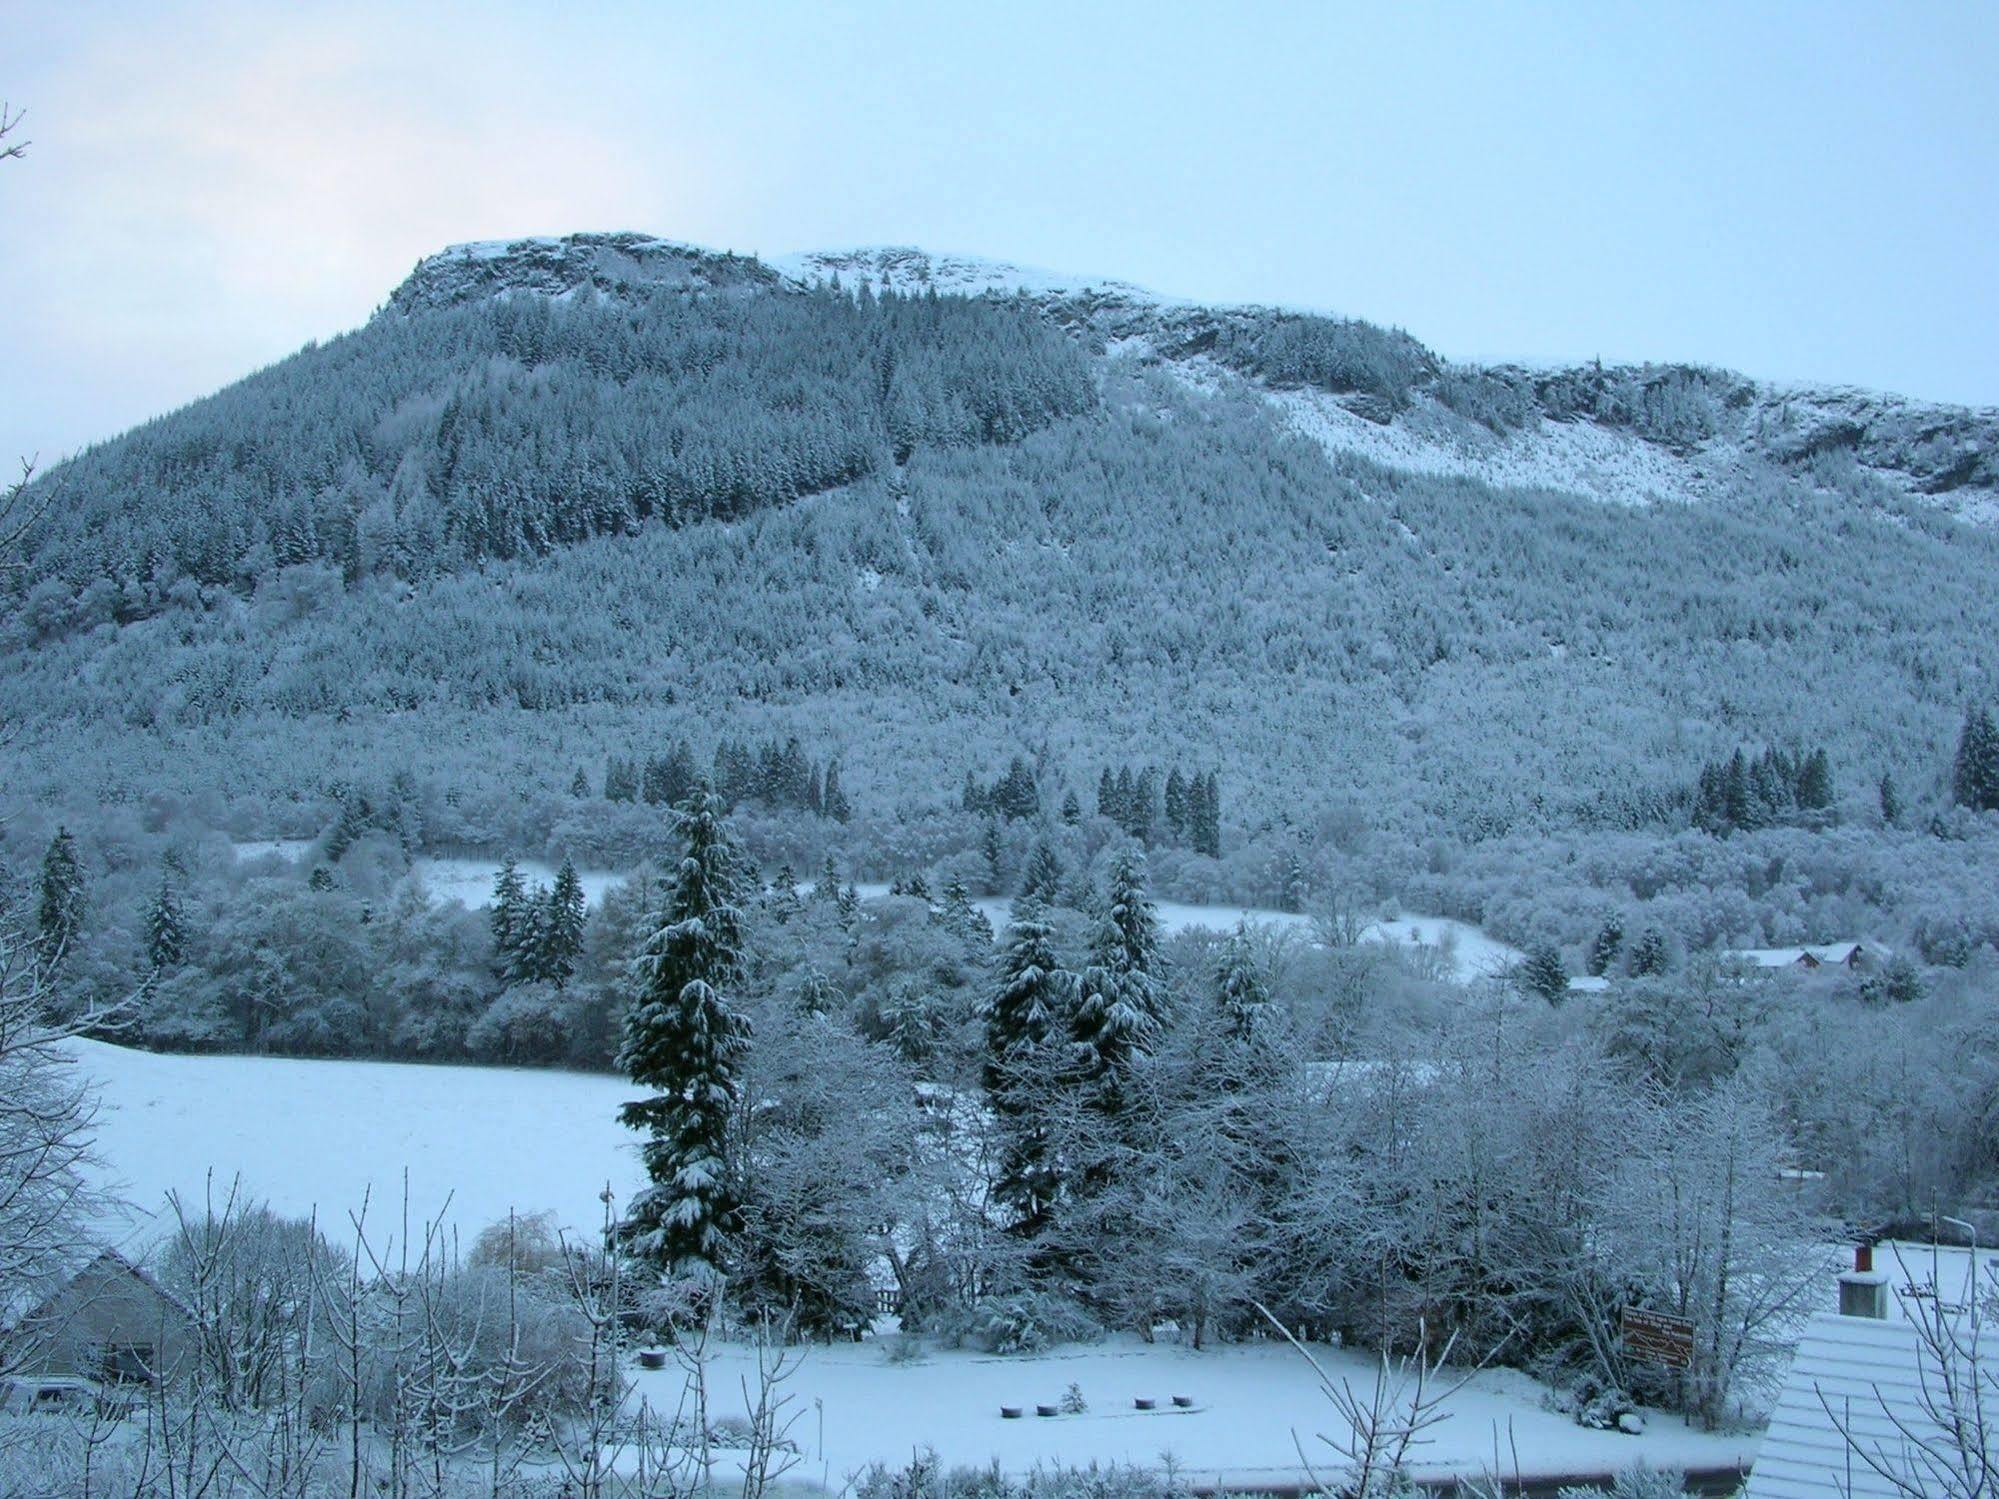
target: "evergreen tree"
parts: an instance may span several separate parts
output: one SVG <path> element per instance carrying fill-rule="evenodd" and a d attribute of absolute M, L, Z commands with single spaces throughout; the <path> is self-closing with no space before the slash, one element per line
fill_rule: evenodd
<path fill-rule="evenodd" d="M 1245 1046 L 1263 1039 L 1271 1024 L 1272 1001 L 1268 986 L 1256 958 L 1246 920 L 1239 920 L 1237 927 L 1220 949 L 1215 976 L 1215 1000 L 1226 1039 Z"/>
<path fill-rule="evenodd" d="M 1588 975 L 1600 977 L 1611 971 L 1623 949 L 1625 934 L 1621 915 L 1613 911 L 1606 914 L 1592 943 L 1586 964 Z"/>
<path fill-rule="evenodd" d="M 1903 804 L 1899 791 L 1891 774 L 1884 771 L 1878 784 L 1878 797 L 1880 814 L 1885 825 L 1894 826 L 1898 824 L 1903 812 Z"/>
<path fill-rule="evenodd" d="M 1164 816 L 1169 831 L 1176 840 L 1184 839 L 1187 833 L 1188 811 L 1187 785 L 1177 765 L 1168 772 L 1164 792 Z"/>
<path fill-rule="evenodd" d="M 1519 981 L 1524 992 L 1542 998 L 1551 1004 L 1558 1004 L 1566 997 L 1569 976 L 1559 951 L 1551 945 L 1541 944 L 1533 948 L 1521 966 Z"/>
<path fill-rule="evenodd" d="M 983 959 L 990 954 L 994 940 L 992 926 L 985 914 L 974 904 L 969 889 L 961 878 L 954 875 L 945 888 L 939 919 L 946 929 L 961 939 L 969 952 Z"/>
<path fill-rule="evenodd" d="M 1000 894 L 1004 886 L 1005 866 L 1005 852 L 996 818 L 988 817 L 982 839 L 982 848 L 986 869 L 986 894 L 993 895 Z"/>
<path fill-rule="evenodd" d="M 840 762 L 835 758 L 827 761 L 823 791 L 824 815 L 834 821 L 843 824 L 851 817 L 851 809 L 841 781 Z"/>
<path fill-rule="evenodd" d="M 798 893 L 796 875 L 791 865 L 787 863 L 781 866 L 771 885 L 767 905 L 773 921 L 781 926 L 803 912 L 803 903 Z"/>
<path fill-rule="evenodd" d="M 171 880 L 163 877 L 146 914 L 146 938 L 148 962 L 157 970 L 171 970 L 180 967 L 186 957 L 186 943 L 183 916 Z"/>
<path fill-rule="evenodd" d="M 591 787 L 586 771 L 578 767 L 570 787 L 571 797 L 586 798 L 591 795 Z"/>
<path fill-rule="evenodd" d="M 585 894 L 572 860 L 565 856 L 549 896 L 538 946 L 537 962 L 538 976 L 560 989 L 566 986 L 582 954 L 587 914 Z"/>
<path fill-rule="evenodd" d="M 1097 815 L 1115 822 L 1121 821 L 1118 806 L 1117 790 L 1113 772 L 1107 765 L 1101 773 L 1097 789 L 1096 806 Z"/>
<path fill-rule="evenodd" d="M 1981 707 L 1968 712 L 1960 737 L 1953 765 L 1953 794 L 1957 803 L 1974 811 L 1999 810 L 1999 730 L 1989 710 Z"/>
<path fill-rule="evenodd" d="M 549 980 L 548 953 L 553 916 L 549 890 L 538 885 L 521 898 L 508 925 L 508 943 L 497 955 L 502 984 L 507 987 Z"/>
<path fill-rule="evenodd" d="M 1054 1068 L 1049 1048 L 1060 1036 L 1072 979 L 1060 969 L 1044 907 L 1030 896 L 1016 902 L 1000 962 L 998 985 L 985 1010 L 985 1058 L 982 1077 L 987 1096 L 1004 1132 L 999 1173 L 993 1194 L 1013 1211 L 1012 1229 L 1025 1237 L 1036 1237 L 1049 1226 L 1060 1191 L 1060 1173 L 1043 1122 L 1035 1118 L 1037 1088 Z"/>
<path fill-rule="evenodd" d="M 1073 826 L 1079 825 L 1082 817 L 1082 806 L 1075 791 L 1071 789 L 1065 793 L 1061 808 L 1061 818 L 1066 825 Z"/>
<path fill-rule="evenodd" d="M 74 943 L 82 927 L 87 908 L 86 884 L 73 835 L 61 826 L 47 847 L 40 869 L 37 935 L 38 960 L 44 979 L 52 975 Z"/>
<path fill-rule="evenodd" d="M 812 897 L 815 902 L 837 904 L 840 897 L 840 883 L 837 866 L 833 853 L 829 849 L 824 858 L 819 876 L 813 887 Z"/>
<path fill-rule="evenodd" d="M 1063 872 L 1054 850 L 1046 840 L 1039 840 L 1036 844 L 1023 877 L 1021 896 L 1034 898 L 1044 905 L 1053 905 L 1058 902 Z"/>
<path fill-rule="evenodd" d="M 1657 926 L 1646 929 L 1631 950 L 1629 970 L 1633 977 L 1659 976 L 1667 971 L 1669 956 L 1665 935 Z"/>
<path fill-rule="evenodd" d="M 1144 856 L 1128 848 L 1114 858 L 1088 964 L 1078 982 L 1073 1033 L 1080 1077 L 1095 1090 L 1099 1106 L 1114 1114 L 1122 1108 L 1122 1072 L 1132 1059 L 1152 1050 L 1163 1020 L 1162 990 L 1156 974 L 1158 934 L 1156 918 L 1144 888 Z"/>
<path fill-rule="evenodd" d="M 744 880 L 718 796 L 702 789 L 676 809 L 677 830 L 687 846 L 669 885 L 663 920 L 637 958 L 638 990 L 626 1015 L 618 1066 L 650 1096 L 624 1104 L 619 1117 L 626 1126 L 645 1133 L 642 1155 L 650 1185 L 640 1192 L 617 1232 L 633 1252 L 675 1274 L 720 1275 L 739 1197 L 727 1164 L 727 1137 L 748 1036 L 747 1022 L 730 1007 L 745 978 L 741 901 Z"/>
<path fill-rule="evenodd" d="M 1828 759 L 1824 749 L 1814 749 L 1806 758 L 1798 772 L 1796 799 L 1798 807 L 1807 810 L 1825 810 L 1832 806 L 1835 795 Z"/>
<path fill-rule="evenodd" d="M 493 943 L 495 968 L 504 977 L 516 967 L 519 946 L 529 924 L 530 902 L 517 861 L 510 855 L 505 857 L 496 878 L 489 914 Z"/>

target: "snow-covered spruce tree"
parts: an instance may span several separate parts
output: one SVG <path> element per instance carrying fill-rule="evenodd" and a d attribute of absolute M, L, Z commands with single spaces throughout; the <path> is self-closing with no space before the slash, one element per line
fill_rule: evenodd
<path fill-rule="evenodd" d="M 1274 1017 L 1270 991 L 1252 945 L 1246 919 L 1242 919 L 1222 947 L 1216 964 L 1215 999 L 1227 1039 L 1246 1046 L 1263 1040 L 1269 1031 Z"/>
<path fill-rule="evenodd" d="M 1145 857 L 1135 849 L 1124 849 L 1112 860 L 1104 904 L 1087 965 L 1078 981 L 1072 1024 L 1076 1072 L 1085 1088 L 1095 1092 L 1097 1108 L 1117 1114 L 1122 1072 L 1135 1057 L 1151 1051 L 1163 1020 L 1163 989 L 1158 977 L 1158 929 L 1154 910 L 1145 893 Z"/>
<path fill-rule="evenodd" d="M 538 976 L 560 989 L 566 986 L 583 951 L 587 904 L 581 882 L 572 860 L 564 857 L 545 908 L 537 960 Z"/>
<path fill-rule="evenodd" d="M 1021 895 L 1047 905 L 1055 904 L 1059 896 L 1063 872 L 1059 861 L 1051 845 L 1044 839 L 1037 841 L 1024 874 Z"/>
<path fill-rule="evenodd" d="M 676 809 L 677 826 L 687 847 L 669 883 L 662 921 L 634 964 L 639 986 L 626 1015 L 618 1065 L 635 1083 L 653 1090 L 650 1096 L 624 1104 L 619 1116 L 624 1124 L 647 1135 L 641 1154 L 651 1184 L 635 1197 L 617 1235 L 630 1249 L 670 1273 L 715 1276 L 723 1269 L 724 1246 L 736 1214 L 736 1192 L 728 1177 L 725 1143 L 748 1038 L 748 1024 L 731 1006 L 745 973 L 741 903 L 744 879 L 718 796 L 701 787 Z"/>
<path fill-rule="evenodd" d="M 1623 950 L 1625 935 L 1622 916 L 1614 910 L 1606 914 L 1591 945 L 1586 965 L 1588 975 L 1600 977 L 1610 972 Z"/>
<path fill-rule="evenodd" d="M 493 937 L 495 970 L 506 977 L 512 965 L 528 908 L 528 899 L 523 878 L 514 856 L 508 855 L 504 860 L 496 878 L 490 908 L 490 920 Z"/>
<path fill-rule="evenodd" d="M 60 828 L 46 849 L 40 872 L 37 929 L 37 952 L 42 975 L 51 976 L 73 944 L 81 928 L 87 908 L 87 891 L 73 836 L 65 826 Z"/>
<path fill-rule="evenodd" d="M 1559 1004 L 1566 995 L 1569 978 L 1565 964 L 1559 951 L 1551 945 L 1542 942 L 1533 948 L 1518 970 L 1517 979 L 1523 993 L 1541 998 L 1550 1004 Z"/>
<path fill-rule="evenodd" d="M 146 914 L 146 946 L 148 961 L 156 970 L 171 970 L 177 968 L 186 960 L 186 941 L 183 915 L 171 880 L 163 877 Z"/>
<path fill-rule="evenodd" d="M 1013 1232 L 1035 1238 L 1047 1228 L 1061 1185 L 1043 1122 L 1036 1118 L 1038 1091 L 1058 1062 L 1049 1045 L 1059 1038 L 1073 978 L 1060 968 L 1043 904 L 1027 897 L 1015 906 L 1000 964 L 999 982 L 985 1012 L 985 1059 L 982 1078 L 989 1101 L 1002 1126 L 1001 1161 L 993 1195 L 1011 1210 Z"/>
<path fill-rule="evenodd" d="M 1999 727 L 1988 708 L 1975 708 L 1968 713 L 1960 737 L 1953 764 L 1953 796 L 1958 803 L 1975 811 L 1999 810 Z"/>

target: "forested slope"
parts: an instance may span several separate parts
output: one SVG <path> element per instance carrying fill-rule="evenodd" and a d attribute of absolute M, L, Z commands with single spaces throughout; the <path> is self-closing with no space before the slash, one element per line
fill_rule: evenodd
<path fill-rule="evenodd" d="M 863 258 L 800 275 L 652 241 L 613 236 L 438 257 L 365 327 L 80 457 L 55 475 L 63 501 L 8 609 L 5 675 L 15 786 L 46 804 L 212 794 L 235 826 L 310 830 L 352 785 L 448 784 L 454 805 L 494 807 L 599 781 L 608 759 L 780 734 L 842 761 L 860 829 L 956 813 L 962 777 L 1034 762 L 1050 808 L 1115 762 L 1185 763 L 1221 772 L 1232 843 L 1286 826 L 1315 841 L 1356 814 L 1383 831 L 1474 840 L 1520 828 L 1683 826 L 1700 765 L 1746 746 L 1823 747 L 1846 815 L 1871 814 L 1876 780 L 1889 771 L 1917 798 L 1941 794 L 1962 712 L 1990 693 L 1999 545 L 1865 459 L 1879 423 L 1830 456 L 1740 441 L 1741 412 L 1770 393 L 1713 372 L 1577 372 L 1564 380 L 1449 367 L 1407 336 L 1336 320 L 1147 305 L 1127 291 L 940 295 Z M 1552 423 L 1693 452 L 1733 434 L 1699 501 L 1612 506 L 1560 489 L 1384 464 L 1300 434 L 1283 392 L 1300 389 L 1378 427 L 1494 406 L 1482 430 L 1521 445 Z M 1969 484 L 1990 464 L 1978 413 L 1957 413 L 1941 443 L 1970 443 Z M 452 837 L 520 836 L 468 816 Z"/>

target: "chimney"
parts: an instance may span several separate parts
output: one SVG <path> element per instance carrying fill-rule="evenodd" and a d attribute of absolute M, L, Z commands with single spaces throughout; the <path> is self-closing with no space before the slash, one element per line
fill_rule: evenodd
<path fill-rule="evenodd" d="M 1883 1320 L 1887 1317 L 1888 1273 L 1873 1269 L 1872 1245 L 1863 1243 L 1856 1246 L 1853 1269 L 1839 1275 L 1839 1312 L 1843 1316 Z"/>

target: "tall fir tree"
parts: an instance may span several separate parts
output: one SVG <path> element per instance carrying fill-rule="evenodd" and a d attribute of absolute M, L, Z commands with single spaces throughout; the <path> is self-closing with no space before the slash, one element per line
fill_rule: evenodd
<path fill-rule="evenodd" d="M 1891 773 L 1884 772 L 1880 778 L 1877 789 L 1879 809 L 1883 824 L 1893 827 L 1899 824 L 1903 813 L 1903 805 L 1901 795 Z"/>
<path fill-rule="evenodd" d="M 37 958 L 43 979 L 50 978 L 74 945 L 87 915 L 87 888 L 74 837 L 65 826 L 60 828 L 46 848 L 40 871 L 37 925 Z"/>
<path fill-rule="evenodd" d="M 1079 1077 L 1097 1093 L 1100 1106 L 1114 1113 L 1121 1107 L 1124 1069 L 1140 1054 L 1150 1053 L 1163 1023 L 1162 987 L 1158 974 L 1158 929 L 1155 913 L 1145 891 L 1143 854 L 1125 848 L 1113 860 L 1088 963 L 1078 981 L 1072 1028 Z"/>
<path fill-rule="evenodd" d="M 164 875 L 146 914 L 146 944 L 148 961 L 155 970 L 170 971 L 181 966 L 186 960 L 186 936 L 183 915 L 171 879 Z"/>
<path fill-rule="evenodd" d="M 1060 1195 L 1061 1177 L 1044 1120 L 1036 1118 L 1037 1095 L 1055 1069 L 1051 1047 L 1061 1038 L 1072 979 L 1060 969 L 1044 906 L 1030 896 L 1016 902 L 1000 961 L 997 987 L 985 1010 L 985 1058 L 981 1080 L 1003 1132 L 1000 1166 L 993 1194 L 1012 1211 L 1011 1230 L 1025 1237 L 1036 1237 L 1050 1225 Z"/>
<path fill-rule="evenodd" d="M 560 989 L 566 986 L 582 954 L 587 917 L 587 901 L 578 873 L 571 859 L 565 856 L 549 895 L 541 928 L 537 960 L 538 976 Z"/>
<path fill-rule="evenodd" d="M 496 971 L 509 981 L 518 961 L 521 942 L 527 931 L 531 914 L 531 904 L 518 863 L 512 855 L 504 858 L 496 877 L 489 913 Z"/>
<path fill-rule="evenodd" d="M 646 1136 L 640 1151 L 650 1184 L 634 1200 L 617 1233 L 633 1252 L 674 1274 L 711 1278 L 725 1271 L 727 1238 L 734 1226 L 740 1194 L 729 1172 L 727 1142 L 750 1031 L 732 1004 L 745 978 L 742 902 L 745 880 L 719 797 L 703 788 L 676 809 L 676 823 L 686 849 L 669 883 L 663 919 L 634 964 L 639 986 L 626 1015 L 618 1066 L 650 1095 L 624 1104 L 619 1119 Z"/>
<path fill-rule="evenodd" d="M 824 816 L 838 823 L 847 823 L 851 816 L 851 807 L 843 785 L 839 760 L 835 758 L 828 761 L 825 769 L 822 795 Z"/>
<path fill-rule="evenodd" d="M 1623 950 L 1625 934 L 1622 916 L 1614 910 L 1606 913 L 1592 942 L 1585 967 L 1588 975 L 1600 977 L 1609 973 L 1615 965 Z"/>
<path fill-rule="evenodd" d="M 1055 905 L 1059 899 L 1063 870 L 1051 845 L 1045 839 L 1037 841 L 1023 876 L 1021 896 L 1034 898 L 1044 905 Z"/>
<path fill-rule="evenodd" d="M 1999 810 L 1999 728 L 1988 709 L 1979 707 L 1968 712 L 1960 736 L 1953 764 L 1952 788 L 1955 802 L 1976 812 Z"/>
<path fill-rule="evenodd" d="M 1241 920 L 1221 948 L 1216 962 L 1215 1001 L 1226 1039 L 1241 1045 L 1255 1044 L 1266 1036 L 1273 1022 L 1272 997 L 1252 944 L 1246 920 Z"/>

